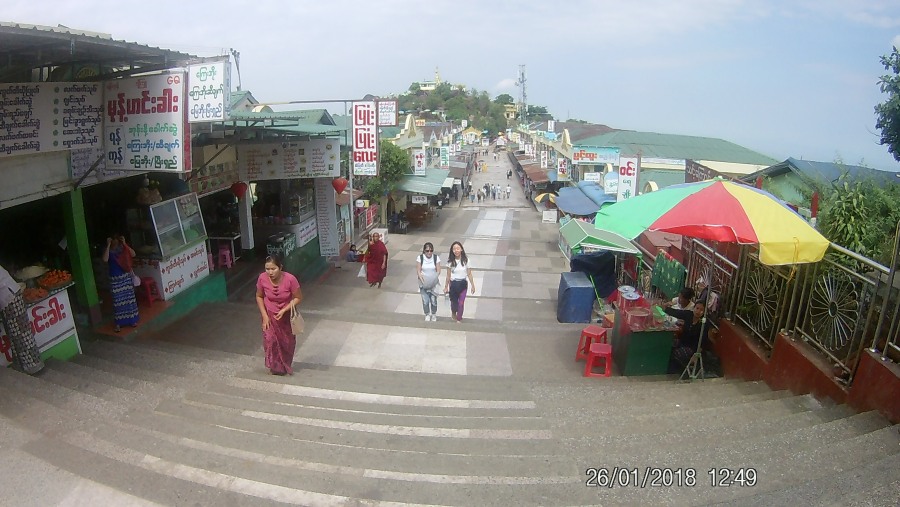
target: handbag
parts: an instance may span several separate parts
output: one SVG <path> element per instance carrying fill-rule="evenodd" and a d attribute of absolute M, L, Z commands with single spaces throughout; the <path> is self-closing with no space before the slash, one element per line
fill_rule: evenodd
<path fill-rule="evenodd" d="M 135 287 L 137 287 L 141 285 L 141 279 L 136 274 L 132 273 L 131 272 L 133 285 Z"/>
<path fill-rule="evenodd" d="M 366 264 L 363 264 L 360 269 L 358 273 L 357 277 L 364 278 L 366 278 L 367 275 Z"/>
<path fill-rule="evenodd" d="M 303 333 L 305 325 L 305 322 L 300 312 L 296 310 L 292 305 L 291 310 L 290 322 L 291 326 L 292 334 L 299 335 Z"/>

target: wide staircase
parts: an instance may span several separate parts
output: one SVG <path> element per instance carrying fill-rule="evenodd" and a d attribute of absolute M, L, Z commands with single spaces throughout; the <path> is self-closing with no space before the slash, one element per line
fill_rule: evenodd
<path fill-rule="evenodd" d="M 126 342 L 84 342 L 84 354 L 69 362 L 50 361 L 42 374 L 32 377 L 7 369 L 0 370 L 0 426 L 4 431 L 4 505 L 464 505 L 896 505 L 900 486 L 900 438 L 897 427 L 875 413 L 856 414 L 845 407 L 826 405 L 811 397 L 771 391 L 762 383 L 716 379 L 682 385 L 664 377 L 587 379 L 576 375 L 566 382 L 384 371 L 309 365 L 290 378 L 267 375 L 258 356 L 149 339 Z"/>

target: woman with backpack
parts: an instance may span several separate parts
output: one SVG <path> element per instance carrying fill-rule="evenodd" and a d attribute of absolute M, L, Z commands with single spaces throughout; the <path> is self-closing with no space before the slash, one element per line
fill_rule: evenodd
<path fill-rule="evenodd" d="M 471 269 L 469 265 L 469 260 L 462 245 L 458 240 L 452 243 L 448 256 L 447 273 L 447 278 L 445 282 L 445 292 L 449 294 L 452 318 L 460 324 L 463 314 L 467 288 L 474 294 L 475 292 L 475 286 Z"/>
<path fill-rule="evenodd" d="M 422 298 L 423 308 L 426 322 L 437 322 L 437 296 L 434 291 L 438 286 L 439 282 L 440 266 L 440 260 L 438 255 L 434 253 L 434 248 L 432 243 L 426 242 L 423 247 L 423 252 L 416 258 L 416 268 L 420 294 Z"/>

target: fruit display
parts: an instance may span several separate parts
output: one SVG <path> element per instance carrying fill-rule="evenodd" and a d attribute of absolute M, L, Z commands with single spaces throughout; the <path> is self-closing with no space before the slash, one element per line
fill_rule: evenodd
<path fill-rule="evenodd" d="M 26 288 L 23 292 L 23 297 L 26 302 L 32 302 L 40 300 L 47 297 L 49 294 L 47 290 L 43 288 Z"/>
<path fill-rule="evenodd" d="M 38 285 L 46 289 L 50 289 L 71 282 L 72 278 L 71 274 L 64 270 L 50 270 L 38 280 Z"/>

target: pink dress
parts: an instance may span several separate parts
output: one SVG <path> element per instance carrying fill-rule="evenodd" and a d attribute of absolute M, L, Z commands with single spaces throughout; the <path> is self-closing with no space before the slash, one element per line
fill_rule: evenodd
<path fill-rule="evenodd" d="M 276 374 L 293 374 L 292 365 L 296 342 L 296 338 L 292 332 L 290 322 L 290 313 L 286 312 L 279 321 L 275 319 L 275 314 L 290 303 L 293 298 L 292 294 L 300 289 L 300 283 L 293 274 L 282 272 L 282 279 L 278 286 L 273 285 L 267 273 L 263 272 L 259 276 L 257 282 L 257 293 L 263 295 L 264 306 L 269 317 L 269 327 L 263 334 L 266 367 Z"/>

